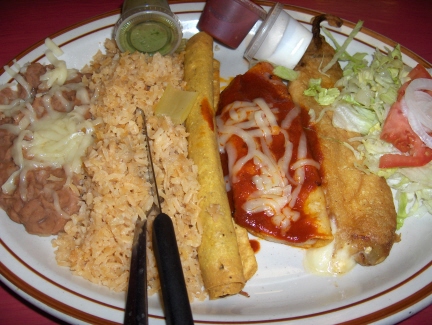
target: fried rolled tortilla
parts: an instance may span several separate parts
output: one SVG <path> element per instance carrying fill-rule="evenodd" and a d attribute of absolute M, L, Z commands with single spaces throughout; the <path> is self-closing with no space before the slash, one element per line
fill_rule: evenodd
<path fill-rule="evenodd" d="M 302 125 L 301 110 L 295 106 L 282 80 L 273 74 L 273 65 L 261 61 L 244 74 L 236 76 L 229 85 L 221 94 L 217 117 L 219 140 L 223 149 L 222 158 L 224 169 L 230 181 L 230 195 L 232 199 L 233 215 L 236 223 L 244 227 L 251 233 L 267 240 L 304 248 L 324 246 L 333 240 L 323 192 L 320 186 L 321 180 L 318 171 L 319 165 L 312 158 L 306 140 Z"/>
<path fill-rule="evenodd" d="M 189 134 L 189 154 L 198 167 L 198 179 L 201 185 L 199 193 L 201 212 L 198 219 L 202 229 L 202 241 L 198 251 L 198 256 L 204 284 L 209 294 L 210 299 L 236 294 L 242 290 L 246 282 L 255 272 L 257 268 L 256 261 L 245 230 L 240 228 L 236 231 L 232 218 L 220 161 L 215 130 L 214 101 L 218 100 L 218 90 L 213 90 L 214 73 L 218 74 L 218 64 L 213 62 L 213 39 L 207 34 L 202 32 L 193 36 L 187 43 L 185 57 L 185 80 L 187 84 L 187 90 L 199 92 L 199 96 L 188 117 L 185 122 L 186 128 Z M 216 80 L 220 80 L 218 75 Z"/>
<path fill-rule="evenodd" d="M 396 238 L 396 213 L 391 190 L 384 179 L 373 174 L 368 174 L 354 167 L 358 162 L 352 151 L 345 145 L 349 139 L 358 136 L 359 134 L 334 127 L 332 123 L 332 111 L 327 111 L 317 123 L 309 123 L 306 128 L 308 140 L 312 147 L 315 159 L 319 161 L 321 165 L 320 172 L 322 177 L 328 209 L 336 227 L 333 253 L 332 254 L 334 271 L 343 273 L 348 258 L 362 265 L 374 265 L 380 263 L 387 257 Z M 322 78 L 322 87 L 329 88 L 333 87 L 335 82 L 342 77 L 342 71 L 338 63 L 324 74 L 320 73 L 319 69 L 327 64 L 334 55 L 335 51 L 319 34 L 319 23 L 323 17 L 319 17 L 314 22 L 314 37 L 307 51 L 295 69 L 300 74 L 296 80 L 289 83 L 289 91 L 294 101 L 303 109 L 307 111 L 313 109 L 318 117 L 324 108 L 317 103 L 313 97 L 308 97 L 303 94 L 311 78 Z"/>

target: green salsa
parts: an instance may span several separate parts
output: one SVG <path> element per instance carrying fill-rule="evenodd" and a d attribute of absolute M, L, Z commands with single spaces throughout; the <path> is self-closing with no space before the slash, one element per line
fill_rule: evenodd
<path fill-rule="evenodd" d="M 130 42 L 138 51 L 145 52 L 155 52 L 163 48 L 170 40 L 170 32 L 165 25 L 158 22 L 152 21 L 147 21 L 139 24 L 133 27 L 130 32 Z"/>

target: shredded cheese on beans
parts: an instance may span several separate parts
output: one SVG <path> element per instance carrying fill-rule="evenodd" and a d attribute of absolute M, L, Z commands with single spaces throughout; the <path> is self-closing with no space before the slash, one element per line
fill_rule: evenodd
<path fill-rule="evenodd" d="M 26 176 L 28 171 L 40 168 L 64 168 L 67 178 L 65 186 L 71 184 L 73 173 L 81 173 L 82 163 L 82 158 L 85 154 L 87 148 L 93 141 L 94 126 L 96 122 L 84 118 L 88 112 L 91 99 L 87 89 L 82 82 L 64 83 L 77 76 L 77 71 L 67 69 L 65 62 L 56 58 L 54 54 L 61 55 L 62 51 L 50 39 L 47 43 L 48 49 L 45 54 L 54 68 L 48 71 L 39 78 L 45 91 L 35 94 L 37 90 L 32 88 L 20 73 L 25 73 L 27 66 L 19 69 L 18 73 L 8 66 L 4 68 L 23 88 L 28 93 L 24 99 L 17 99 L 6 105 L 1 105 L 0 110 L 7 116 L 11 116 L 20 122 L 17 124 L 5 124 L 0 126 L 16 136 L 11 152 L 14 163 L 19 167 L 15 170 L 1 187 L 4 194 L 13 194 L 18 187 L 22 200 L 26 202 L 27 194 L 27 187 Z M 38 117 L 34 107 L 34 99 L 40 97 L 44 111 L 43 117 Z M 75 105 L 74 101 L 65 98 L 62 92 L 70 92 L 75 91 L 75 98 L 79 100 L 80 105 Z M 55 110 L 52 105 L 53 98 L 62 105 L 62 112 Z M 55 205 L 59 206 L 55 191 L 53 197 Z M 8 86 L 13 87 L 10 83 Z"/>

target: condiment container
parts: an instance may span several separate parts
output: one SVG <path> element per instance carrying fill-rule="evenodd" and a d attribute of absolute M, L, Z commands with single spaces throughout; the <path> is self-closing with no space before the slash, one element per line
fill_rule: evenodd
<path fill-rule="evenodd" d="M 247 47 L 244 56 L 251 64 L 254 60 L 261 61 L 267 61 L 275 65 L 280 65 L 291 69 L 295 67 L 305 52 L 312 39 L 312 34 L 309 30 L 283 10 L 283 4 L 277 3 L 269 12 L 265 21 L 263 22 Z"/>
<path fill-rule="evenodd" d="M 182 27 L 176 15 L 172 13 L 168 4 L 167 0 L 126 0 L 123 4 L 121 17 L 116 24 L 114 30 L 114 37 L 120 50 L 132 52 L 139 51 L 152 55 L 158 52 L 164 55 L 173 53 L 179 47 L 182 37 Z"/>
<path fill-rule="evenodd" d="M 207 0 L 197 26 L 199 30 L 206 32 L 219 42 L 233 49 L 237 48 L 255 24 L 259 19 L 264 20 L 267 14 L 263 8 L 248 0 Z"/>

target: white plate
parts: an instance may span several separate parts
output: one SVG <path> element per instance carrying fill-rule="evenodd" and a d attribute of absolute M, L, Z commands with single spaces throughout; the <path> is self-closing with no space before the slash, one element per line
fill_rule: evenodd
<path fill-rule="evenodd" d="M 249 293 L 249 298 L 239 295 L 214 301 L 194 302 L 192 306 L 195 322 L 218 323 L 285 323 L 294 322 L 298 324 L 332 324 L 344 322 L 355 323 L 394 323 L 423 308 L 432 302 L 432 238 L 430 234 L 432 219 L 430 215 L 420 218 L 412 218 L 407 220 L 401 231 L 402 241 L 394 245 L 390 255 L 382 264 L 372 267 L 357 266 L 349 274 L 339 277 L 322 277 L 305 273 L 303 264 L 304 251 L 260 240 L 261 248 L 257 255 L 259 266 L 258 273 L 246 284 L 245 291 Z M 115 293 L 103 287 L 95 285 L 71 274 L 68 269 L 57 266 L 51 244 L 52 239 L 28 235 L 22 226 L 12 221 L 0 210 L 0 279 L 24 298 L 57 317 L 71 323 L 93 323 L 104 324 L 123 323 L 124 293 Z M 103 41 L 111 36 L 113 26 L 119 17 L 118 13 L 114 12 L 89 21 L 71 30 L 66 30 L 53 39 L 65 52 L 63 58 L 69 67 L 81 69 L 99 49 L 103 51 Z M 221 61 L 221 74 L 225 79 L 248 70 L 242 55 L 257 26 L 256 25 L 237 50 L 231 50 L 215 43 L 215 57 Z M 197 32 L 196 26 L 203 3 L 180 3 L 172 5 L 173 11 L 177 13 L 183 25 L 185 38 Z M 394 46 L 394 42 L 365 29 L 348 48 L 352 52 L 360 51 L 372 53 L 376 47 L 383 49 Z M 149 302 L 150 324 L 164 324 L 158 296 L 151 296 Z M 41 41 L 40 46 L 18 58 L 18 64 L 38 60 L 45 61 L 43 54 L 45 47 Z M 290 14 L 310 28 L 311 11 L 304 11 L 298 8 L 287 7 Z M 405 62 L 411 66 L 419 62 L 430 66 L 408 50 L 403 49 Z M 335 32 L 337 39 L 341 42 L 351 30 L 352 24 Z M 8 82 L 10 77 L 2 72 L 0 83 Z"/>

